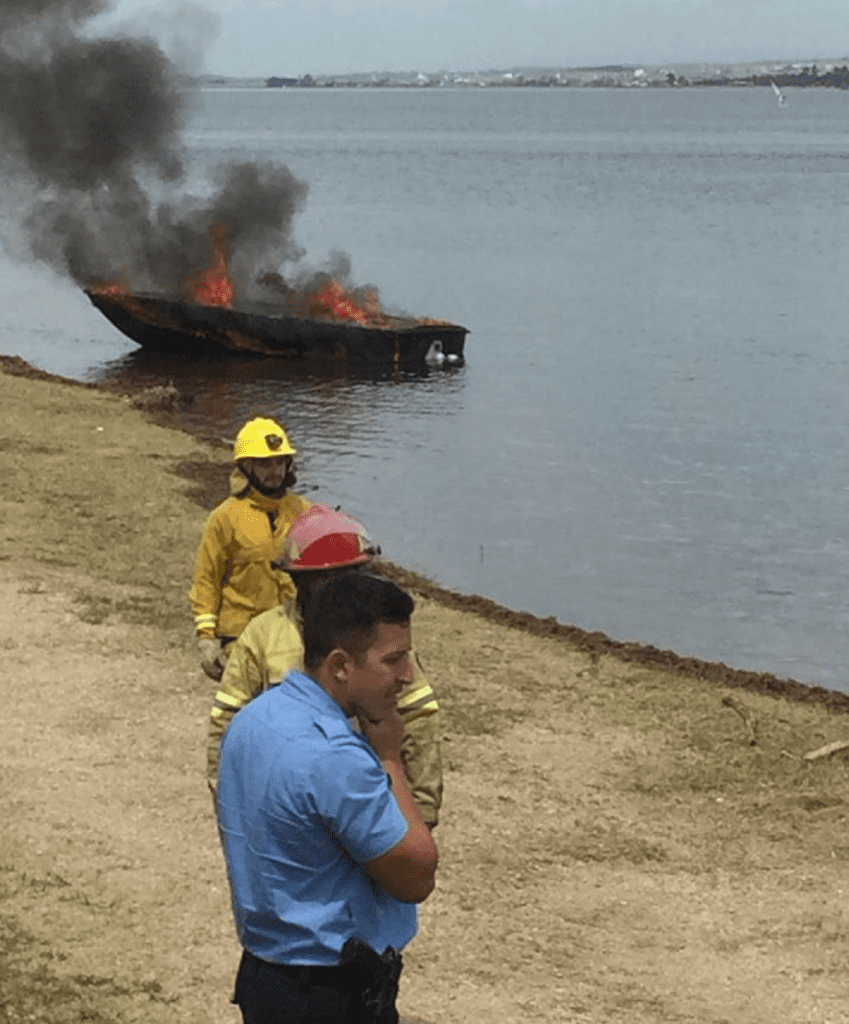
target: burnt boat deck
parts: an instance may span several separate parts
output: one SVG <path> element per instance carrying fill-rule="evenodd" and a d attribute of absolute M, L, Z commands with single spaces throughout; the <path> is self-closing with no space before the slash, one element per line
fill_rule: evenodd
<path fill-rule="evenodd" d="M 144 348 L 175 353 L 200 353 L 213 351 L 298 358 L 327 358 L 380 363 L 422 363 L 436 341 L 440 343 L 443 356 L 452 361 L 462 361 L 466 329 L 453 323 L 432 322 L 387 316 L 379 327 L 359 323 L 299 317 L 273 304 L 253 303 L 237 309 L 199 304 L 183 298 L 139 293 L 112 293 L 87 290 L 86 294 L 94 305 L 119 331 Z"/>

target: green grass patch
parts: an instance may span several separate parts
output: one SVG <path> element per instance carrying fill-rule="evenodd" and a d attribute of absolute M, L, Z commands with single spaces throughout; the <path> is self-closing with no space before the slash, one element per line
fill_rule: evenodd
<path fill-rule="evenodd" d="M 78 613 L 85 622 L 100 623 L 111 620 L 170 629 L 181 627 L 191 632 L 191 615 L 186 595 L 207 506 L 227 495 L 227 468 L 213 451 L 203 452 L 198 442 L 183 433 L 152 424 L 115 395 L 48 382 L 10 378 L 0 372 L 0 400 L 4 407 L 3 437 L 0 446 L 0 469 L 6 484 L 0 510 L 6 528 L 0 535 L 0 560 L 23 556 L 43 565 L 79 570 L 89 578 L 138 589 L 137 595 L 116 597 L 99 593 L 97 586 L 79 596 Z M 62 439 L 53 445 L 32 437 L 32 424 L 42 418 L 50 424 L 50 436 Z"/>
<path fill-rule="evenodd" d="M 179 600 L 180 595 L 170 591 L 162 593 L 143 593 L 121 598 L 90 592 L 81 592 L 74 599 L 76 614 L 82 621 L 92 625 L 99 625 L 111 622 L 120 622 L 130 625 L 150 626 L 165 631 L 186 629 L 187 619 L 185 599 Z"/>
<path fill-rule="evenodd" d="M 154 979 L 125 979 L 119 983 L 115 978 L 93 973 L 61 974 L 61 965 L 69 961 L 69 954 L 55 948 L 52 943 L 24 926 L 16 914 L 0 913 L 0 1024 L 21 1024 L 25 1022 L 48 1022 L 52 1024 L 109 1024 L 138 1019 L 139 1008 L 147 1020 L 165 1021 L 170 1012 L 158 1009 L 175 1005 L 180 999 L 165 992 L 161 983 Z M 43 897 L 52 890 L 69 888 L 72 884 L 54 872 L 38 877 L 0 866 L 0 895 L 6 903 L 16 894 L 29 892 Z"/>

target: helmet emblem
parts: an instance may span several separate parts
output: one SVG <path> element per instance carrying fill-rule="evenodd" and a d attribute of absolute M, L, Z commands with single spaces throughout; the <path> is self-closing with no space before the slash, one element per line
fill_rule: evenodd
<path fill-rule="evenodd" d="M 264 439 L 269 450 L 274 451 L 281 447 L 283 439 L 280 435 L 270 433 L 265 435 Z"/>

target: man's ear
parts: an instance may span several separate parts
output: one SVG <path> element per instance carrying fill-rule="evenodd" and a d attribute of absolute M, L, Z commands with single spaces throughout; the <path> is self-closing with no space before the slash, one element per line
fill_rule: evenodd
<path fill-rule="evenodd" d="M 348 670 L 350 662 L 350 656 L 342 648 L 336 648 L 329 653 L 326 660 L 328 669 L 335 682 L 342 684 L 348 681 Z"/>

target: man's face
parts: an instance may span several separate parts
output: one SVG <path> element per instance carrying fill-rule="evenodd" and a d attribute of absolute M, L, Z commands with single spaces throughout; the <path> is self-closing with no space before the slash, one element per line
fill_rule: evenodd
<path fill-rule="evenodd" d="M 381 719 L 395 708 L 398 695 L 404 686 L 412 682 L 413 668 L 410 657 L 411 643 L 411 632 L 409 622 L 406 626 L 379 622 L 375 639 L 371 646 L 358 658 L 351 657 L 348 663 L 346 695 L 349 702 L 348 714 L 360 714 L 373 721 Z"/>
<path fill-rule="evenodd" d="M 270 491 L 274 491 L 282 488 L 291 462 L 291 456 L 275 456 L 266 458 L 247 458 L 243 460 L 249 475 L 253 476 L 262 486 Z"/>

